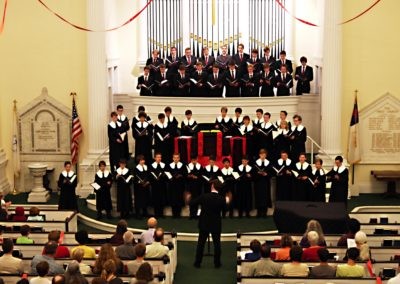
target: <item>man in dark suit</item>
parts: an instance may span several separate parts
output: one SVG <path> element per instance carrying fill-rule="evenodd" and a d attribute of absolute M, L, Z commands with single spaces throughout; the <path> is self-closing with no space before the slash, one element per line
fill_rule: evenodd
<path fill-rule="evenodd" d="M 285 65 L 280 66 L 280 70 L 279 74 L 275 77 L 275 86 L 277 89 L 277 96 L 290 96 L 290 90 L 293 86 L 293 79 L 291 74 L 287 72 L 287 69 Z"/>
<path fill-rule="evenodd" d="M 222 224 L 221 219 L 221 215 L 226 209 L 226 202 L 224 197 L 217 192 L 223 189 L 222 183 L 218 180 L 211 180 L 211 192 L 205 194 L 190 202 L 190 206 L 195 206 L 193 207 L 201 206 L 201 211 L 198 224 L 199 232 L 196 254 L 194 265 L 198 269 L 201 265 L 205 243 L 210 233 L 211 234 L 214 246 L 214 264 L 215 268 L 219 268 L 221 265 L 220 256 L 221 258 L 221 245 L 220 241 Z"/>
<path fill-rule="evenodd" d="M 192 97 L 206 97 L 208 92 L 207 85 L 208 74 L 204 71 L 203 70 L 203 66 L 202 62 L 197 62 L 196 65 L 196 70 L 191 74 L 190 83 L 190 92 Z"/>
<path fill-rule="evenodd" d="M 291 60 L 287 59 L 286 58 L 286 51 L 282 50 L 280 53 L 280 59 L 276 61 L 275 65 L 275 69 L 277 69 L 278 73 L 282 65 L 286 65 L 287 69 L 287 72 L 291 74 L 293 73 L 293 69 Z"/>
<path fill-rule="evenodd" d="M 239 71 L 235 68 L 235 64 L 232 60 L 229 64 L 229 69 L 225 71 L 225 76 L 224 74 L 226 91 L 225 97 L 240 97 L 240 85 L 241 75 Z"/>
<path fill-rule="evenodd" d="M 258 57 L 258 49 L 253 49 L 251 52 L 251 56 L 247 61 L 247 66 L 251 64 L 252 64 L 254 68 L 254 72 L 259 74 L 262 69 L 260 63 L 260 59 Z M 246 67 L 246 74 L 247 72 L 248 71 Z"/>
<path fill-rule="evenodd" d="M 219 73 L 219 69 L 218 65 L 215 64 L 212 69 L 213 70 L 211 74 L 209 75 L 207 84 L 209 88 L 209 97 L 222 97 L 222 95 L 224 84 L 224 77 L 223 75 Z"/>
<path fill-rule="evenodd" d="M 268 63 L 264 63 L 263 67 L 263 71 L 260 75 L 261 97 L 267 96 L 272 97 L 274 96 L 274 89 L 273 91 L 274 85 L 274 80 L 275 74 L 274 76 L 274 71 L 272 71 L 269 64 Z"/>
<path fill-rule="evenodd" d="M 173 74 L 174 78 L 173 83 L 174 88 L 172 92 L 173 97 L 174 96 L 183 97 L 187 97 L 189 96 L 190 84 L 190 76 L 186 72 L 185 66 L 181 65 L 179 67 L 178 74 Z"/>
<path fill-rule="evenodd" d="M 144 69 L 144 74 L 138 78 L 138 83 L 136 88 L 139 89 L 140 89 L 140 95 L 143 96 L 150 96 L 153 94 L 152 90 L 154 86 L 154 83 L 153 78 L 150 74 L 150 70 L 149 66 L 145 66 Z"/>
<path fill-rule="evenodd" d="M 195 67 L 194 67 L 197 61 L 196 57 L 192 55 L 192 52 L 190 47 L 186 47 L 188 48 L 185 48 L 185 55 L 181 57 L 181 62 L 185 67 L 188 74 L 191 74 L 195 69 Z"/>
<path fill-rule="evenodd" d="M 301 95 L 304 93 L 310 93 L 310 83 L 313 79 L 313 69 L 312 67 L 307 65 L 307 58 L 303 56 L 300 58 L 301 66 L 296 67 L 295 74 L 295 80 L 298 81 L 296 87 L 296 95 Z"/>
<path fill-rule="evenodd" d="M 201 58 L 200 57 L 200 61 L 203 65 L 203 70 L 210 74 L 212 73 L 212 69 L 215 62 L 215 58 L 213 56 L 209 55 L 209 48 L 207 47 L 203 47 L 202 52 L 203 50 L 203 54 Z"/>
<path fill-rule="evenodd" d="M 232 57 L 234 61 L 241 73 L 246 73 L 247 69 L 246 68 L 246 63 L 250 57 L 250 55 L 246 53 L 244 53 L 244 46 L 241 42 L 238 46 L 238 53 L 236 54 Z"/>
<path fill-rule="evenodd" d="M 166 67 L 168 68 L 168 73 L 173 74 L 177 74 L 180 63 L 179 59 L 177 55 L 177 50 L 175 46 L 174 46 L 170 48 L 170 54 L 165 60 Z"/>
<path fill-rule="evenodd" d="M 264 55 L 261 59 L 260 57 L 260 64 L 264 66 L 267 62 L 269 66 L 270 67 L 270 71 L 274 71 L 275 66 L 275 59 L 274 57 L 270 55 L 270 48 L 267 46 L 266 46 L 263 51 L 264 51 Z"/>
<path fill-rule="evenodd" d="M 170 91 L 170 87 L 172 86 L 171 77 L 166 71 L 166 67 L 164 64 L 160 64 L 160 66 L 159 71 L 155 73 L 154 80 L 155 84 L 156 82 L 154 94 L 156 96 L 169 96 L 171 92 Z"/>
<path fill-rule="evenodd" d="M 150 73 L 154 78 L 154 76 L 159 70 L 159 65 L 163 64 L 163 60 L 160 58 L 159 57 L 159 51 L 157 50 L 153 50 L 152 55 L 151 57 L 147 59 L 146 63 L 147 64 L 145 65 L 150 67 Z"/>
<path fill-rule="evenodd" d="M 247 73 L 243 76 L 242 81 L 242 86 L 241 93 L 242 97 L 258 97 L 259 95 L 259 86 L 260 81 L 259 77 L 259 73 L 256 73 L 252 64 L 251 64 L 247 66 Z"/>
<path fill-rule="evenodd" d="M 232 58 L 228 53 L 228 50 L 227 45 L 223 45 L 221 48 L 221 53 L 216 59 L 216 63 L 219 67 L 221 71 L 224 71 L 228 69 L 228 65 Z"/>

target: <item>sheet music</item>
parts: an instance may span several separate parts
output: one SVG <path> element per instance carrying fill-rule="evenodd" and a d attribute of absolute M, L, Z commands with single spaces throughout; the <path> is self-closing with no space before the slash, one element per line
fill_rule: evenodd
<path fill-rule="evenodd" d="M 172 176 L 170 172 L 164 172 L 165 174 L 168 178 L 168 179 L 172 179 L 173 176 Z"/>
<path fill-rule="evenodd" d="M 95 182 L 94 182 L 90 184 L 96 191 L 100 189 L 102 187 L 100 185 Z"/>

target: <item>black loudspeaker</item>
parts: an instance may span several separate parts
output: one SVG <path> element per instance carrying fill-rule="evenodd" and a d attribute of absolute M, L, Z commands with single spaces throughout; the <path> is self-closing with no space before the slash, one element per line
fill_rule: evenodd
<path fill-rule="evenodd" d="M 307 222 L 312 219 L 319 221 L 325 234 L 341 234 L 346 232 L 346 221 L 348 218 L 347 210 L 344 203 L 334 203 L 312 202 L 278 201 L 276 203 L 273 217 L 279 233 L 300 234 L 305 233 Z"/>

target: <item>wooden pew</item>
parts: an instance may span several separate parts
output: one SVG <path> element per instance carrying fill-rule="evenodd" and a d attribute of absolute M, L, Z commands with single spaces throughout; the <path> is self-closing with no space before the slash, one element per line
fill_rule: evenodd
<path fill-rule="evenodd" d="M 283 284 L 324 284 L 328 283 L 341 284 L 376 284 L 376 278 L 364 278 L 360 279 L 348 278 L 319 279 L 303 278 L 297 278 L 275 277 L 271 278 L 265 277 L 247 277 L 239 275 L 237 277 L 237 283 L 246 284 L 278 284 L 276 283 Z M 387 280 L 383 280 L 382 283 L 385 284 L 387 283 Z"/>
<path fill-rule="evenodd" d="M 385 223 L 400 223 L 400 212 L 351 212 L 348 217 L 357 219 L 360 223 L 370 223 L 371 219 L 377 219 L 377 222 L 382 224 Z"/>

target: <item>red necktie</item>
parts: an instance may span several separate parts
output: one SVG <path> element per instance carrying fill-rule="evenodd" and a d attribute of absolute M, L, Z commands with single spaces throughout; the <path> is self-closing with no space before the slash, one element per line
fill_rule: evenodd
<path fill-rule="evenodd" d="M 305 67 L 303 65 L 302 70 L 302 74 L 306 73 L 305 72 Z"/>
<path fill-rule="evenodd" d="M 191 58 L 189 56 L 187 61 L 188 63 L 189 66 L 191 63 Z"/>
<path fill-rule="evenodd" d="M 205 61 L 206 66 L 208 63 L 208 56 L 206 56 Z"/>
<path fill-rule="evenodd" d="M 162 74 L 162 78 L 164 81 L 165 77 L 165 74 L 163 72 Z"/>
<path fill-rule="evenodd" d="M 243 59 L 243 55 L 241 53 L 240 55 L 240 61 L 244 60 Z"/>

